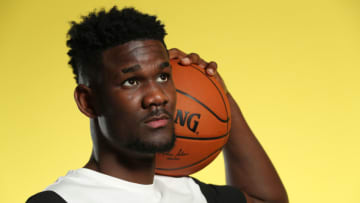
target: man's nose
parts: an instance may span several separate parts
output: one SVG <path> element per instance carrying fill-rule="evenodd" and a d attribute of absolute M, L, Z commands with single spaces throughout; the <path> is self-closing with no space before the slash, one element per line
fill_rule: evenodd
<path fill-rule="evenodd" d="M 157 82 L 152 83 L 152 82 L 147 85 L 145 92 L 146 92 L 142 103 L 143 108 L 149 108 L 152 106 L 159 106 L 167 104 L 169 99 L 166 93 L 165 92 L 164 87 L 161 87 L 161 85 L 156 83 Z"/>

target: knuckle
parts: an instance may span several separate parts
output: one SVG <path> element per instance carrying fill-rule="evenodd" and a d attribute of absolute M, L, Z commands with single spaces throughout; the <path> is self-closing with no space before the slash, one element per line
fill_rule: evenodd
<path fill-rule="evenodd" d="M 179 49 L 175 48 L 171 48 L 173 49 L 170 49 L 170 51 L 177 52 L 179 52 Z"/>
<path fill-rule="evenodd" d="M 215 68 L 217 68 L 217 63 L 213 61 L 209 62 L 209 64 L 210 65 Z"/>
<path fill-rule="evenodd" d="M 191 53 L 188 55 L 195 58 L 199 58 L 199 55 L 195 53 Z"/>

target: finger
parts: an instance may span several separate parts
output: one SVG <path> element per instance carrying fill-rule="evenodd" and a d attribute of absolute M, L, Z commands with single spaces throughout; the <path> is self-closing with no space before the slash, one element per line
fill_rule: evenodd
<path fill-rule="evenodd" d="M 205 69 L 205 67 L 209 64 L 207 62 L 200 58 L 199 64 L 198 64 L 200 67 Z"/>
<path fill-rule="evenodd" d="M 201 68 L 205 68 L 208 65 L 207 62 L 202 59 L 199 55 L 195 53 L 192 53 L 187 56 L 188 57 L 189 57 L 191 61 L 191 63 L 199 65 Z"/>
<path fill-rule="evenodd" d="M 173 48 L 169 50 L 168 49 L 169 59 L 178 59 L 176 58 L 180 59 L 186 57 L 186 54 L 180 50 L 176 48 Z"/>
<path fill-rule="evenodd" d="M 184 64 L 183 65 L 195 64 L 199 64 L 200 58 L 198 54 L 194 53 L 191 53 L 187 55 L 186 58 L 184 58 L 180 61 Z M 185 59 L 188 58 L 190 60 Z"/>
<path fill-rule="evenodd" d="M 199 54 L 191 53 L 182 58 L 180 58 L 180 64 L 184 65 L 197 64 L 198 64 L 198 62 L 200 58 L 198 55 Z"/>
<path fill-rule="evenodd" d="M 217 63 L 212 61 L 213 62 L 208 63 L 206 67 L 205 68 L 207 74 L 211 76 L 214 76 L 216 74 L 217 70 Z"/>
<path fill-rule="evenodd" d="M 182 64 L 185 65 L 195 64 L 200 66 L 201 68 L 205 68 L 207 65 L 206 61 L 203 60 L 198 54 L 194 53 L 192 53 L 188 54 L 185 58 L 184 57 L 181 61 Z"/>

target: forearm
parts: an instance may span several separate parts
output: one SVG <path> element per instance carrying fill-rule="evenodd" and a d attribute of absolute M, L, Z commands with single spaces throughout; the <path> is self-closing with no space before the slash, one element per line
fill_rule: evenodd
<path fill-rule="evenodd" d="M 239 188 L 247 194 L 253 202 L 266 202 L 283 203 L 288 202 L 286 191 L 273 165 L 258 141 L 251 131 L 246 122 L 238 106 L 230 94 L 228 94 L 231 110 L 232 125 L 228 142 L 224 149 L 224 155 L 226 170 L 226 178 L 228 184 Z"/>

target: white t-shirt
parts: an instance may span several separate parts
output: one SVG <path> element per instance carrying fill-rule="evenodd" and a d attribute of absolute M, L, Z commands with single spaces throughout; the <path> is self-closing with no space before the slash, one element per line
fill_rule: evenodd
<path fill-rule="evenodd" d="M 130 182 L 107 175 L 90 169 L 81 168 L 79 169 L 69 171 L 64 177 L 60 177 L 56 182 L 45 189 L 56 192 L 59 195 L 68 203 L 118 203 L 122 202 L 133 203 L 140 203 L 144 202 L 149 203 L 206 203 L 206 200 L 200 189 L 199 185 L 195 183 L 193 179 L 189 177 L 171 177 L 155 175 L 153 184 L 146 185 Z"/>

